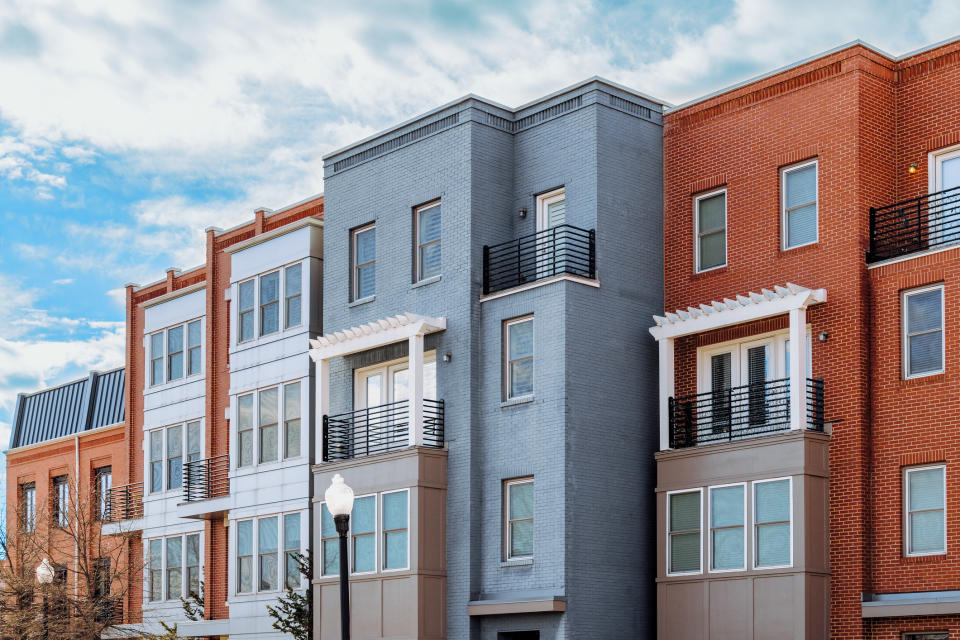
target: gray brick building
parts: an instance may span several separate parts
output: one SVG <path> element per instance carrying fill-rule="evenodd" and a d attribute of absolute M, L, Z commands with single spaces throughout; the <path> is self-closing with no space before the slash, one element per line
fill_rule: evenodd
<path fill-rule="evenodd" d="M 323 337 L 313 341 L 319 433 L 316 444 L 314 531 L 316 637 L 339 637 L 336 539 L 322 497 L 334 474 L 340 473 L 357 494 L 349 537 L 353 638 L 442 638 L 479 640 L 652 637 L 654 630 L 654 452 L 657 448 L 657 354 L 644 320 L 662 309 L 661 178 L 661 102 L 599 79 L 592 79 L 513 110 L 471 95 L 325 157 Z"/>

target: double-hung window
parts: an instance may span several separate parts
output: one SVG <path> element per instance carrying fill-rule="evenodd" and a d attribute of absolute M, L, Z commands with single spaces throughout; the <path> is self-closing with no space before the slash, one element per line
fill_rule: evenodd
<path fill-rule="evenodd" d="M 278 387 L 273 387 L 259 391 L 259 463 L 275 462 L 278 458 Z"/>
<path fill-rule="evenodd" d="M 178 599 L 182 594 L 182 541 L 181 536 L 166 538 L 166 578 L 167 599 Z"/>
<path fill-rule="evenodd" d="M 745 497 L 745 484 L 711 487 L 709 491 L 710 507 L 710 567 L 712 571 L 742 570 L 746 568 L 745 521 L 746 516 Z"/>
<path fill-rule="evenodd" d="M 159 601 L 163 600 L 163 539 L 151 539 L 148 544 L 149 554 L 148 558 L 149 578 L 149 601 Z"/>
<path fill-rule="evenodd" d="M 668 574 L 688 573 L 699 573 L 701 569 L 701 538 L 702 516 L 701 505 L 702 491 L 697 489 L 690 491 L 673 492 L 667 494 L 668 540 Z"/>
<path fill-rule="evenodd" d="M 298 559 L 301 551 L 300 513 L 295 513 L 283 515 L 285 581 L 284 586 L 291 589 L 298 589 L 301 585 L 301 576 Z"/>
<path fill-rule="evenodd" d="M 253 592 L 253 576 L 254 572 L 253 559 L 253 520 L 237 521 L 237 574 L 238 580 L 237 593 L 248 593 Z"/>
<path fill-rule="evenodd" d="M 903 365 L 905 378 L 919 377 L 944 372 L 944 341 L 943 337 L 944 321 L 944 289 L 942 284 L 904 292 L 902 296 L 903 317 L 902 321 L 904 360 Z"/>
<path fill-rule="evenodd" d="M 504 545 L 505 549 L 504 558 L 509 561 L 534 557 L 534 480 L 530 477 L 505 481 L 504 485 L 505 517 Z"/>
<path fill-rule="evenodd" d="M 352 514 L 350 519 L 353 568 L 353 573 L 361 573 L 372 572 L 376 570 L 376 495 L 371 495 L 355 499 Z"/>
<path fill-rule="evenodd" d="M 792 564 L 792 517 L 791 478 L 758 481 L 753 484 L 754 516 L 754 568 L 765 568 L 789 566 Z"/>
<path fill-rule="evenodd" d="M 416 281 L 422 281 L 441 274 L 441 205 L 439 201 L 415 208 L 416 266 Z"/>
<path fill-rule="evenodd" d="M 700 272 L 724 266 L 727 260 L 726 231 L 726 189 L 699 196 L 695 200 L 695 249 L 696 271 Z"/>
<path fill-rule="evenodd" d="M 302 454 L 301 439 L 301 427 L 302 405 L 300 380 L 243 394 L 237 397 L 237 467 L 241 468 L 259 464 L 274 463 L 282 457 L 286 459 L 298 457 Z"/>
<path fill-rule="evenodd" d="M 279 286 L 280 272 L 276 271 L 260 277 L 260 335 L 263 336 L 275 333 L 279 330 L 280 325 L 279 320 Z"/>
<path fill-rule="evenodd" d="M 326 576 L 333 575 L 337 575 L 339 571 L 339 536 L 332 515 L 324 502 L 321 506 L 321 575 Z"/>
<path fill-rule="evenodd" d="M 150 385 L 153 386 L 164 383 L 164 336 L 163 332 L 159 332 L 150 335 L 150 347 L 151 375 Z"/>
<path fill-rule="evenodd" d="M 149 451 L 150 493 L 179 489 L 183 486 L 183 467 L 185 462 L 194 462 L 202 457 L 202 442 L 203 436 L 201 422 L 196 420 L 184 424 L 174 425 L 161 429 L 156 429 L 149 432 Z"/>
<path fill-rule="evenodd" d="M 200 320 L 194 320 L 189 322 L 175 326 L 150 334 L 149 339 L 149 386 L 155 386 L 202 373 L 202 329 Z"/>
<path fill-rule="evenodd" d="M 351 231 L 351 246 L 352 272 L 351 277 L 353 289 L 353 300 L 360 300 L 374 295 L 375 289 L 376 231 L 375 225 L 371 224 Z"/>
<path fill-rule="evenodd" d="M 369 573 L 405 569 L 409 567 L 409 489 L 380 493 L 356 497 L 350 519 L 348 535 L 349 543 L 348 559 L 351 573 Z M 321 527 L 320 564 L 322 576 L 339 575 L 339 538 L 334 520 L 326 506 L 321 503 Z"/>
<path fill-rule="evenodd" d="M 150 492 L 155 493 L 163 490 L 164 443 L 163 445 L 164 437 L 163 430 L 155 430 L 150 432 L 149 436 L 150 474 L 151 479 L 150 484 Z"/>
<path fill-rule="evenodd" d="M 408 568 L 408 490 L 402 490 L 382 494 L 382 520 L 383 538 L 382 551 L 383 557 L 382 568 L 386 570 L 401 569 Z"/>
<path fill-rule="evenodd" d="M 238 283 L 237 322 L 238 328 L 236 338 L 238 344 L 250 341 L 257 337 L 271 336 L 284 330 L 300 326 L 302 322 L 302 307 L 303 273 L 302 263 L 299 262 L 243 281 Z"/>
<path fill-rule="evenodd" d="M 70 495 L 69 486 L 69 480 L 67 475 L 62 475 L 53 478 L 52 482 L 53 488 L 53 500 L 54 524 L 59 527 L 67 527 L 68 525 Z"/>
<path fill-rule="evenodd" d="M 253 451 L 254 447 L 253 438 L 253 414 L 254 394 L 250 393 L 238 397 L 238 414 L 237 418 L 238 430 L 238 467 L 246 467 L 253 465 Z"/>
<path fill-rule="evenodd" d="M 259 585 L 259 591 L 273 591 L 278 589 L 278 516 L 273 516 L 258 519 Z"/>
<path fill-rule="evenodd" d="M 202 431 L 200 421 L 195 421 L 187 423 L 186 460 L 187 463 L 197 461 L 201 459 L 202 451 Z"/>
<path fill-rule="evenodd" d="M 284 423 L 284 458 L 293 458 L 301 456 L 301 387 L 299 381 L 284 385 L 283 407 Z"/>
<path fill-rule="evenodd" d="M 910 556 L 946 554 L 945 498 L 945 465 L 913 468 L 904 470 L 906 523 L 905 554 Z"/>
<path fill-rule="evenodd" d="M 178 326 L 167 329 L 167 379 L 170 381 L 182 378 L 184 374 L 183 361 L 184 351 L 183 334 L 183 326 Z"/>
<path fill-rule="evenodd" d="M 285 321 L 284 325 L 287 329 L 301 325 L 301 315 L 302 267 L 300 263 L 286 267 L 284 276 L 285 298 Z"/>
<path fill-rule="evenodd" d="M 186 594 L 189 596 L 199 596 L 200 592 L 200 536 L 196 534 L 186 536 L 186 576 Z"/>
<path fill-rule="evenodd" d="M 110 506 L 110 493 L 112 486 L 112 467 L 108 465 L 95 469 L 94 473 L 95 485 L 96 515 L 98 520 L 105 521 L 111 519 Z"/>
<path fill-rule="evenodd" d="M 201 373 L 201 331 L 200 320 L 187 323 L 188 345 L 188 353 L 187 374 L 192 376 Z"/>
<path fill-rule="evenodd" d="M 238 306 L 239 318 L 239 331 L 238 342 L 245 342 L 254 339 L 254 329 L 255 319 L 254 314 L 255 280 L 252 279 L 239 283 L 239 302 Z"/>
<path fill-rule="evenodd" d="M 301 553 L 300 512 L 237 521 L 236 526 L 236 570 L 237 580 L 236 593 L 246 593 L 276 591 L 281 590 L 281 585 L 299 588 L 301 581 L 296 555 Z M 281 552 L 284 564 L 280 564 Z"/>
<path fill-rule="evenodd" d="M 510 320 L 504 323 L 504 374 L 505 400 L 533 395 L 534 351 L 534 334 L 533 315 L 521 318 Z"/>
<path fill-rule="evenodd" d="M 167 489 L 179 489 L 182 485 L 182 467 L 183 463 L 182 452 L 183 448 L 182 427 L 178 425 L 167 428 L 166 432 L 167 470 Z"/>
<path fill-rule="evenodd" d="M 783 250 L 818 242 L 818 207 L 817 162 L 813 161 L 790 167 L 782 170 L 782 191 L 781 196 L 782 208 L 781 221 Z"/>

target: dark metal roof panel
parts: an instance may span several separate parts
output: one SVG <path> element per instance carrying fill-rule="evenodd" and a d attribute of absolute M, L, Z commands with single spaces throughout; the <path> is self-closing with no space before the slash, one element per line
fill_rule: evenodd
<path fill-rule="evenodd" d="M 18 396 L 11 433 L 10 449 L 21 447 L 117 423 L 123 422 L 125 409 L 124 384 L 125 373 L 123 367 L 103 373 L 93 371 L 88 377 L 31 394 L 22 394 Z"/>

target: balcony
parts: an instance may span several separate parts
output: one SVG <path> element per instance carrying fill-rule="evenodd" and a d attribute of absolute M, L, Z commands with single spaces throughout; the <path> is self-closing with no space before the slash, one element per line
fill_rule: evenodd
<path fill-rule="evenodd" d="M 423 399 L 422 407 L 422 436 L 411 438 L 410 428 L 412 411 L 410 401 L 404 400 L 336 415 L 323 415 L 322 462 L 350 459 L 403 449 L 416 444 L 441 449 L 444 444 L 444 400 Z"/>
<path fill-rule="evenodd" d="M 960 242 L 960 186 L 883 207 L 870 209 L 870 249 L 866 261 L 870 263 L 955 244 Z"/>
<path fill-rule="evenodd" d="M 669 399 L 669 422 L 670 448 L 681 448 L 747 439 L 790 430 L 790 379 L 786 378 L 688 396 Z M 824 386 L 822 378 L 805 380 L 806 429 L 823 432 L 824 428 Z"/>
<path fill-rule="evenodd" d="M 596 277 L 595 231 L 582 229 L 571 225 L 560 225 L 507 242 L 483 248 L 483 291 L 485 295 L 560 275 L 567 274 L 592 279 Z"/>
<path fill-rule="evenodd" d="M 189 462 L 183 465 L 183 501 L 178 506 L 178 517 L 214 519 L 225 513 L 230 506 L 229 456 L 225 454 L 205 459 Z"/>
<path fill-rule="evenodd" d="M 135 520 L 143 517 L 143 483 L 139 482 L 110 488 L 101 518 L 104 523 L 112 523 L 127 520 Z"/>

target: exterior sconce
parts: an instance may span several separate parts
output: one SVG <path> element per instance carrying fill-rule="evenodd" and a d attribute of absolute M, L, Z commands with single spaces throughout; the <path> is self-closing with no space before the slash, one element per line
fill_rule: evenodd
<path fill-rule="evenodd" d="M 908 172 L 909 174 L 913 174 L 917 173 L 918 169 L 918 165 L 914 162 L 909 165 Z"/>
<path fill-rule="evenodd" d="M 818 336 L 818 340 L 821 342 L 827 342 L 829 338 L 829 332 L 827 331 L 822 331 Z"/>
<path fill-rule="evenodd" d="M 527 208 L 523 207 L 521 208 L 520 208 L 518 212 L 520 220 L 521 219 L 525 219 L 527 216 Z"/>
<path fill-rule="evenodd" d="M 447 363 L 451 362 L 452 358 L 452 356 L 451 352 L 445 352 L 442 357 L 442 362 Z"/>

